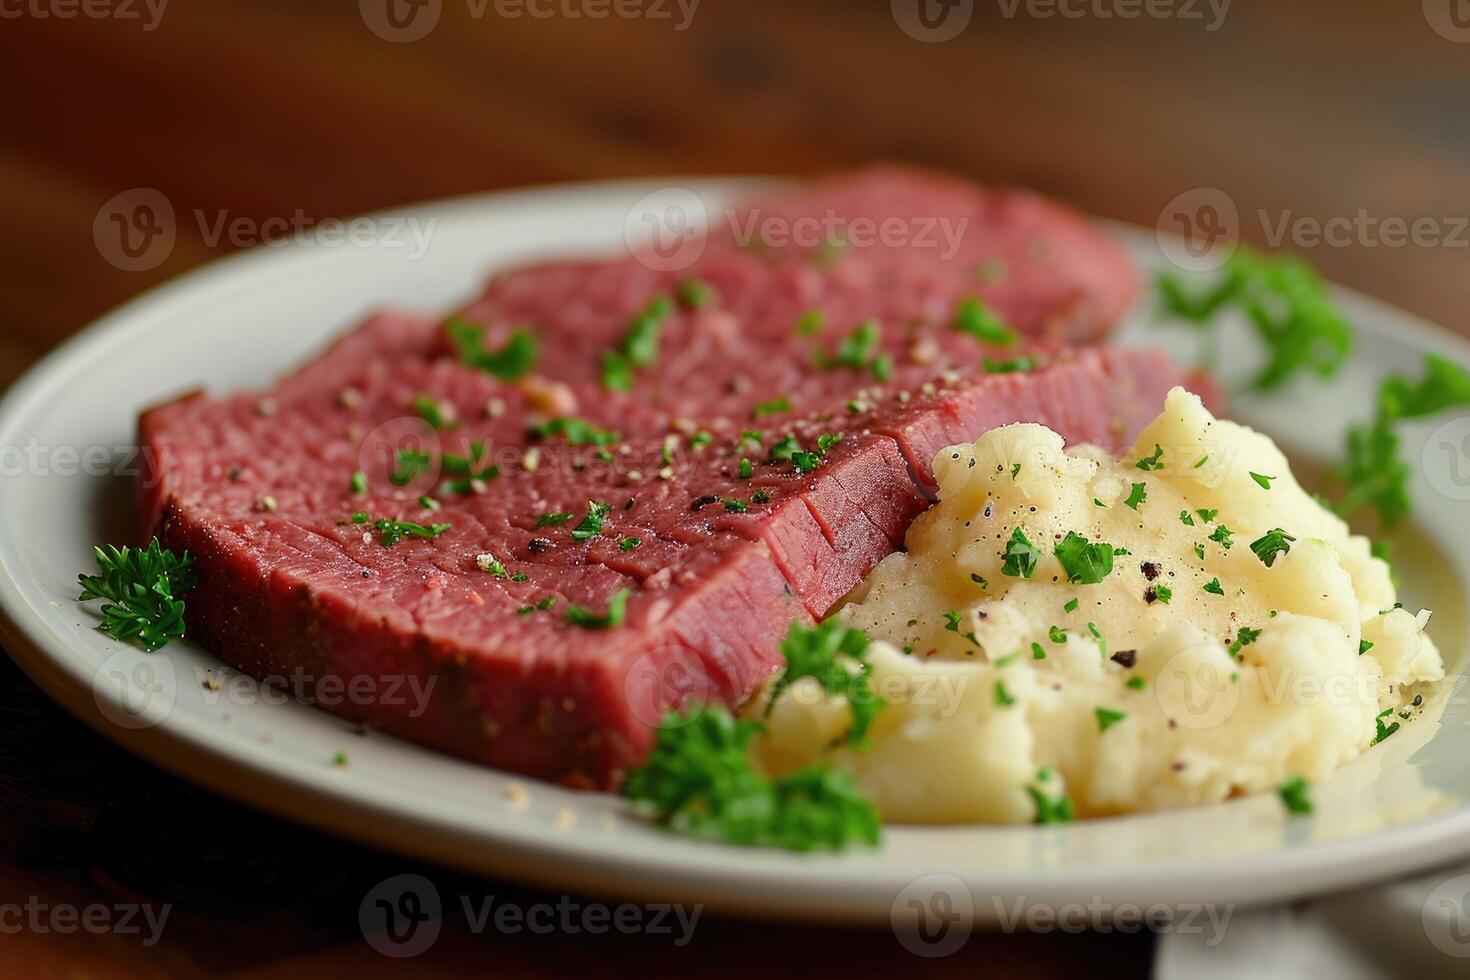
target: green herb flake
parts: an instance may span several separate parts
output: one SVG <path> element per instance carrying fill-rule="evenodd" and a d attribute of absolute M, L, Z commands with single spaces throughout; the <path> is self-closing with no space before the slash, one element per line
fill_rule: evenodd
<path fill-rule="evenodd" d="M 640 538 L 636 537 L 626 537 L 619 543 L 620 550 L 624 552 L 629 552 L 637 549 L 642 543 Z"/>
<path fill-rule="evenodd" d="M 1375 718 L 1376 733 L 1369 746 L 1376 745 L 1399 730 L 1401 726 L 1397 720 L 1386 725 L 1384 720 L 1393 714 L 1394 708 L 1389 708 L 1379 713 Z"/>
<path fill-rule="evenodd" d="M 513 330 L 503 347 L 490 351 L 484 346 L 485 327 L 457 316 L 446 322 L 445 329 L 458 358 L 462 363 L 505 381 L 519 380 L 536 364 L 539 358 L 536 341 L 532 334 L 524 330 Z"/>
<path fill-rule="evenodd" d="M 677 297 L 680 303 L 690 309 L 702 309 L 713 305 L 718 299 L 717 290 L 710 284 L 701 280 L 693 279 L 681 282 L 677 288 Z"/>
<path fill-rule="evenodd" d="M 1147 499 L 1147 488 L 1145 483 L 1133 483 L 1128 498 L 1124 501 L 1125 505 L 1136 511 Z"/>
<path fill-rule="evenodd" d="M 604 522 L 611 510 L 611 506 L 606 503 L 593 500 L 589 500 L 587 504 L 587 512 L 581 521 L 571 530 L 570 534 L 573 540 L 582 541 L 601 535 Z"/>
<path fill-rule="evenodd" d="M 564 525 L 570 521 L 572 517 L 571 513 L 563 512 L 542 513 L 538 518 L 534 527 L 538 529 L 549 527 L 556 527 Z"/>
<path fill-rule="evenodd" d="M 1277 477 L 1263 475 L 1252 471 L 1248 474 L 1258 485 L 1267 490 L 1271 490 L 1271 483 Z"/>
<path fill-rule="evenodd" d="M 1122 721 L 1126 718 L 1127 713 L 1103 707 L 1099 707 L 1094 710 L 1100 733 L 1106 731 L 1114 725 Z"/>
<path fill-rule="evenodd" d="M 1163 459 L 1163 451 L 1160 445 L 1156 443 L 1151 455 L 1140 458 L 1135 464 L 1137 469 L 1148 471 L 1157 471 L 1163 468 L 1162 457 Z"/>
<path fill-rule="evenodd" d="M 1213 594 L 1223 596 L 1224 590 L 1218 578 L 1218 576 L 1203 586 L 1203 591 Z"/>
<path fill-rule="evenodd" d="M 368 488 L 368 480 L 365 472 L 359 470 L 354 472 L 351 477 L 349 485 L 350 492 L 353 494 L 360 494 L 365 492 Z"/>
<path fill-rule="evenodd" d="M 1114 551 L 1111 545 L 1103 542 L 1092 542 L 1070 530 L 1063 540 L 1055 546 L 1054 553 L 1063 568 L 1069 583 L 1078 584 L 1098 584 L 1110 574 L 1113 568 Z"/>
<path fill-rule="evenodd" d="M 978 298 L 971 297 L 962 300 L 958 303 L 952 325 L 953 329 L 971 336 L 984 343 L 1002 346 L 1014 345 L 1019 339 L 1015 331 L 1005 324 Z"/>
<path fill-rule="evenodd" d="M 1273 566 L 1278 555 L 1290 553 L 1291 544 L 1298 539 L 1278 528 L 1269 531 L 1261 537 L 1251 543 L 1250 547 L 1253 553 L 1269 568 Z"/>
<path fill-rule="evenodd" d="M 1181 511 L 1179 519 L 1185 526 L 1195 526 L 1195 522 L 1189 511 L 1186 509 Z"/>
<path fill-rule="evenodd" d="M 1277 789 L 1278 795 L 1288 811 L 1293 814 L 1305 815 L 1312 813 L 1314 808 L 1309 795 L 1309 787 L 1306 781 L 1300 777 L 1295 777 L 1280 784 Z"/>
<path fill-rule="evenodd" d="M 752 418 L 758 420 L 768 416 L 782 414 L 791 410 L 791 404 L 788 397 L 782 396 L 774 399 L 756 404 L 752 410 Z"/>
<path fill-rule="evenodd" d="M 631 592 L 627 589 L 620 589 L 609 598 L 606 614 L 598 614 L 576 604 L 569 604 L 565 615 L 568 623 L 581 628 L 595 630 L 611 629 L 622 625 L 626 616 L 626 607 Z"/>
<path fill-rule="evenodd" d="M 1036 812 L 1034 823 L 1041 825 L 1059 824 L 1071 822 L 1075 817 L 1073 805 L 1063 793 L 1054 795 L 1049 791 L 1056 778 L 1050 767 L 1046 767 L 1038 771 L 1036 783 L 1027 785 L 1026 789 L 1035 804 Z"/>
<path fill-rule="evenodd" d="M 741 479 L 750 479 L 753 474 L 753 464 L 749 458 L 742 458 L 739 464 L 739 468 L 738 472 Z"/>
<path fill-rule="evenodd" d="M 1006 545 L 1003 556 L 1002 573 L 1006 576 L 1030 579 L 1036 569 L 1040 556 L 1040 551 L 1027 537 L 1023 529 L 1017 526 L 1013 531 Z"/>
<path fill-rule="evenodd" d="M 445 522 L 426 525 L 418 523 L 392 520 L 384 518 L 376 521 L 373 526 L 379 537 L 380 543 L 385 547 L 391 548 L 407 537 L 416 537 L 426 539 L 438 538 L 453 527 Z"/>
<path fill-rule="evenodd" d="M 1010 707 L 1014 706 L 1016 702 L 1014 697 L 1007 689 L 1003 680 L 996 680 L 994 688 L 994 702 L 996 707 Z"/>

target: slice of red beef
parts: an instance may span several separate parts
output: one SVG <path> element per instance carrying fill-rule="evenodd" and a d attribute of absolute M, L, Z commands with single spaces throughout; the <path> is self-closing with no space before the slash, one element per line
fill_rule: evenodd
<path fill-rule="evenodd" d="M 932 176 L 879 170 L 778 194 L 748 210 L 793 221 L 806 214 L 968 220 L 953 252 L 883 242 L 828 249 L 744 248 L 717 230 L 696 266 L 675 272 L 653 270 L 635 259 L 537 266 L 501 274 L 460 316 L 483 327 L 492 348 L 523 328 L 536 336 L 541 356 L 531 373 L 506 381 L 459 364 L 431 319 L 383 314 L 265 393 L 183 400 L 145 414 L 140 430 L 156 471 L 143 490 L 142 518 L 170 546 L 197 554 L 200 585 L 187 602 L 190 632 L 225 661 L 257 677 L 295 676 L 331 711 L 493 766 L 581 785 L 611 786 L 643 755 L 664 712 L 692 700 L 739 704 L 773 672 L 788 623 L 823 615 L 893 549 L 933 491 L 933 453 L 1008 421 L 1041 421 L 1073 441 L 1120 448 L 1185 378 L 1158 354 L 1091 349 L 1073 353 L 1046 338 L 1098 336 L 1133 295 L 1135 279 L 1120 251 L 1071 214 L 1028 195 L 998 195 Z M 639 314 L 695 279 L 712 302 L 671 304 L 659 324 L 658 358 L 635 369 L 630 391 L 607 391 L 602 364 Z M 986 343 L 952 325 L 957 309 L 973 297 L 1024 335 L 1011 344 Z M 385 543 L 377 519 L 449 526 L 439 536 Z M 626 592 L 626 620 L 610 630 L 586 625 Z M 875 339 L 856 352 L 845 340 L 868 318 L 877 324 Z M 577 530 L 591 507 L 608 509 L 597 534 Z M 545 427 L 575 416 L 591 429 Z M 447 470 L 458 456 L 479 479 Z M 424 704 L 404 693 L 428 689 Z M 573 444 L 589 433 L 604 444 Z"/>

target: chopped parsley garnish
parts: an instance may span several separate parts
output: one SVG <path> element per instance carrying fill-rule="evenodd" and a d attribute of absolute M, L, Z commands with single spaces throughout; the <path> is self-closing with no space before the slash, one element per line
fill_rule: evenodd
<path fill-rule="evenodd" d="M 1013 531 L 1004 551 L 1002 569 L 1003 574 L 1012 577 L 1030 579 L 1036 568 L 1040 557 L 1040 551 L 1027 537 L 1023 529 L 1017 526 Z"/>
<path fill-rule="evenodd" d="M 825 313 L 818 309 L 813 309 L 802 315 L 795 324 L 794 331 L 798 336 L 810 336 L 821 332 L 825 324 Z"/>
<path fill-rule="evenodd" d="M 1264 489 L 1271 490 L 1271 482 L 1277 477 L 1260 474 L 1252 471 L 1249 474 L 1254 481 Z"/>
<path fill-rule="evenodd" d="M 1203 586 L 1203 591 L 1213 594 L 1223 596 L 1224 590 L 1218 578 L 1218 576 Z"/>
<path fill-rule="evenodd" d="M 583 519 L 571 530 L 570 534 L 573 540 L 580 541 L 599 536 L 602 531 L 604 522 L 611 510 L 611 506 L 606 503 L 593 500 L 588 500 L 587 511 Z"/>
<path fill-rule="evenodd" d="M 1172 590 L 1168 585 L 1160 584 L 1154 587 L 1155 594 L 1158 601 L 1164 604 L 1168 604 L 1172 597 Z"/>
<path fill-rule="evenodd" d="M 663 322 L 673 310 L 673 304 L 667 296 L 657 295 L 631 322 L 619 346 L 603 353 L 603 384 L 610 390 L 630 390 L 634 369 L 648 367 L 657 361 Z"/>
<path fill-rule="evenodd" d="M 170 641 L 185 636 L 184 603 L 178 596 L 194 587 L 197 577 L 189 570 L 194 560 L 187 550 L 180 556 L 162 547 L 158 539 L 154 537 L 146 548 L 105 546 L 94 549 L 94 556 L 100 575 L 78 575 L 82 590 L 78 601 L 104 600 L 99 630 L 117 639 L 134 642 L 149 652 L 159 649 Z"/>
<path fill-rule="evenodd" d="M 1205 556 L 1205 549 L 1203 543 L 1197 542 L 1193 545 L 1195 553 L 1199 559 L 1203 560 Z"/>
<path fill-rule="evenodd" d="M 988 580 L 976 573 L 971 573 L 970 578 L 973 583 L 983 590 L 987 590 L 989 586 Z"/>
<path fill-rule="evenodd" d="M 349 485 L 350 492 L 354 494 L 360 494 L 365 492 L 368 488 L 368 480 L 365 472 L 359 470 L 354 472 L 351 477 Z"/>
<path fill-rule="evenodd" d="M 1079 608 L 1079 602 L 1078 598 L 1074 597 L 1064 604 L 1064 610 L 1069 613 L 1074 612 Z"/>
<path fill-rule="evenodd" d="M 819 467 L 825 454 L 842 439 L 841 434 L 823 434 L 817 438 L 817 452 L 805 451 L 799 440 L 793 435 L 787 435 L 773 445 L 770 456 L 771 460 L 776 462 L 787 461 L 792 462 L 799 473 L 811 472 Z"/>
<path fill-rule="evenodd" d="M 1033 642 L 1031 645 L 1031 649 L 1034 660 L 1040 660 L 1045 659 L 1046 655 L 1044 648 L 1037 642 Z"/>
<path fill-rule="evenodd" d="M 1103 707 L 1099 707 L 1094 710 L 1100 732 L 1104 732 L 1114 725 L 1126 718 L 1126 713 Z"/>
<path fill-rule="evenodd" d="M 701 280 L 684 280 L 677 288 L 677 296 L 681 304 L 691 309 L 702 309 L 716 302 L 718 298 L 718 294 L 715 288 L 710 284 Z"/>
<path fill-rule="evenodd" d="M 1187 509 L 1180 511 L 1180 521 L 1187 526 L 1195 526 L 1195 521 L 1188 510 Z"/>
<path fill-rule="evenodd" d="M 1011 480 L 1014 481 L 1018 475 L 1022 468 L 1022 464 L 1019 462 L 1012 464 L 1010 471 Z"/>
<path fill-rule="evenodd" d="M 1291 543 L 1298 539 L 1278 528 L 1267 532 L 1261 537 L 1251 543 L 1250 548 L 1268 568 L 1273 566 L 1278 554 L 1290 553 Z"/>
<path fill-rule="evenodd" d="M 1209 523 L 1214 522 L 1219 512 L 1218 509 L 1199 509 L 1196 512 L 1204 523 Z"/>
<path fill-rule="evenodd" d="M 490 553 L 482 553 L 475 557 L 476 565 L 480 570 L 497 578 L 503 579 L 508 577 L 505 565 Z"/>
<path fill-rule="evenodd" d="M 1005 360 L 994 360 L 988 357 L 982 358 L 982 366 L 987 373 L 997 374 L 1022 373 L 1034 370 L 1037 366 L 1034 358 L 1025 355 Z"/>
<path fill-rule="evenodd" d="M 751 478 L 753 474 L 753 464 L 749 458 L 743 458 L 740 460 L 738 472 L 740 478 L 745 479 Z"/>
<path fill-rule="evenodd" d="M 982 647 L 973 631 L 961 632 L 960 627 L 962 614 L 957 611 L 950 610 L 943 613 L 946 623 L 945 630 L 954 632 L 966 639 L 974 646 Z"/>
<path fill-rule="evenodd" d="M 1359 656 L 1365 654 L 1376 645 L 1372 642 L 1364 639 L 1360 639 Z"/>
<path fill-rule="evenodd" d="M 755 491 L 751 498 L 752 502 L 756 504 L 763 504 L 768 502 L 771 498 L 770 494 L 765 489 Z"/>
<path fill-rule="evenodd" d="M 539 516 L 535 525 L 537 529 L 548 527 L 554 527 L 561 526 L 569 522 L 573 516 L 569 513 L 565 512 L 552 512 L 548 513 L 544 513 Z"/>
<path fill-rule="evenodd" d="M 438 401 L 425 393 L 414 396 L 411 405 L 416 414 L 434 429 L 441 431 L 454 428 L 458 423 L 452 403 Z"/>
<path fill-rule="evenodd" d="M 446 476 L 453 477 L 441 483 L 441 490 L 452 493 L 465 494 L 475 493 L 483 484 L 499 475 L 500 471 L 499 466 L 493 463 L 478 467 L 486 452 L 485 443 L 476 441 L 469 444 L 467 455 L 444 452 L 441 458 L 441 469 Z"/>
<path fill-rule="evenodd" d="M 1136 468 L 1146 471 L 1155 471 L 1163 469 L 1162 459 L 1163 455 L 1163 451 L 1160 445 L 1156 443 L 1151 455 L 1140 458 L 1136 463 Z"/>
<path fill-rule="evenodd" d="M 1313 805 L 1310 799 L 1308 784 L 1302 777 L 1295 777 L 1280 784 L 1277 791 L 1280 798 L 1288 811 L 1294 814 L 1311 814 L 1313 810 Z"/>
<path fill-rule="evenodd" d="M 485 327 L 457 316 L 450 318 L 445 327 L 451 343 L 460 362 L 506 381 L 517 380 L 526 374 L 536 363 L 539 357 L 536 342 L 532 334 L 524 330 L 515 330 L 499 350 L 487 350 L 484 345 Z"/>
<path fill-rule="evenodd" d="M 1224 550 L 1229 550 L 1233 543 L 1232 538 L 1234 532 L 1225 525 L 1219 524 L 1209 536 L 1209 540 L 1219 543 Z"/>
<path fill-rule="evenodd" d="M 1210 457 L 1207 453 L 1206 455 L 1195 461 L 1192 467 L 1194 469 L 1200 469 L 1206 464 Z"/>
<path fill-rule="evenodd" d="M 427 471 L 432 463 L 432 458 L 429 454 L 417 449 L 403 449 L 395 452 L 393 472 L 388 476 L 392 485 L 400 487 L 405 486 Z"/>
<path fill-rule="evenodd" d="M 1092 542 L 1070 530 L 1063 540 L 1056 544 L 1054 551 L 1066 574 L 1068 583 L 1083 584 L 1098 584 L 1112 572 L 1114 553 L 1112 545 L 1102 542 Z"/>
<path fill-rule="evenodd" d="M 688 445 L 691 450 L 697 450 L 709 445 L 713 440 L 713 435 L 707 431 L 701 430 L 690 436 L 688 441 Z"/>
<path fill-rule="evenodd" d="M 1383 720 L 1393 714 L 1393 708 L 1389 708 L 1378 714 L 1375 718 L 1376 734 L 1369 746 L 1375 745 L 1392 735 L 1401 728 L 1399 721 L 1394 721 L 1386 726 Z"/>
<path fill-rule="evenodd" d="M 774 399 L 756 404 L 752 410 L 752 418 L 758 420 L 764 417 L 784 413 L 791 410 L 790 400 L 785 395 Z"/>
<path fill-rule="evenodd" d="M 1240 652 L 1242 648 L 1255 642 L 1261 634 L 1261 629 L 1241 627 L 1234 642 L 1231 643 L 1228 649 L 1232 657 L 1236 657 Z"/>
<path fill-rule="evenodd" d="M 419 506 L 423 509 L 431 511 L 439 511 L 442 507 L 439 501 L 428 495 L 421 495 L 418 499 Z"/>
<path fill-rule="evenodd" d="M 1036 807 L 1034 823 L 1044 825 L 1071 822 L 1074 818 L 1074 809 L 1070 799 L 1063 794 L 1051 795 L 1047 790 L 1056 779 L 1053 770 L 1048 766 L 1038 771 L 1035 784 L 1029 784 L 1025 787 Z"/>
<path fill-rule="evenodd" d="M 748 846 L 776 846 L 798 851 L 839 850 L 854 843 L 877 845 L 881 830 L 876 808 L 859 795 L 849 774 L 820 763 L 773 781 L 758 772 L 749 758 L 749 743 L 762 729 L 761 723 L 734 719 L 723 707 L 711 706 L 697 709 L 687 718 L 671 713 L 660 726 L 654 748 L 643 766 L 629 773 L 620 792 L 668 828 L 698 838 Z"/>
<path fill-rule="evenodd" d="M 952 324 L 952 329 L 968 334 L 985 343 L 1003 346 L 1008 346 L 1017 342 L 1018 338 L 1017 334 L 1003 322 L 978 298 L 971 297 L 961 300 L 958 304 Z"/>
<path fill-rule="evenodd" d="M 1146 685 L 1145 679 L 1141 676 L 1136 675 L 1131 677 L 1125 682 L 1125 686 L 1132 690 L 1138 691 L 1144 689 Z"/>
<path fill-rule="evenodd" d="M 1050 641 L 1056 644 L 1063 644 L 1067 642 L 1067 636 L 1066 631 L 1054 625 L 1049 627 L 1048 634 Z"/>
<path fill-rule="evenodd" d="M 560 435 L 564 437 L 568 443 L 574 446 L 607 445 L 615 443 L 621 438 L 621 434 L 615 431 L 605 430 L 583 420 L 575 418 L 553 418 L 530 427 L 530 434 L 539 438 L 549 438 Z"/>
<path fill-rule="evenodd" d="M 994 688 L 994 702 L 996 707 L 1010 707 L 1014 706 L 1016 702 L 1014 696 L 1010 694 L 1005 685 L 1003 680 L 996 680 Z"/>
<path fill-rule="evenodd" d="M 724 498 L 720 501 L 727 512 L 736 513 L 742 513 L 748 511 L 748 503 L 736 499 Z"/>
<path fill-rule="evenodd" d="M 1147 488 L 1145 483 L 1133 483 L 1129 496 L 1124 502 L 1126 506 L 1137 511 L 1140 505 L 1147 501 Z"/>
<path fill-rule="evenodd" d="M 637 549 L 641 544 L 641 539 L 637 537 L 625 537 L 620 543 L 619 547 L 621 551 L 628 552 Z"/>
<path fill-rule="evenodd" d="M 587 629 L 601 630 L 621 626 L 625 620 L 626 608 L 630 593 L 628 589 L 620 589 L 609 598 L 606 614 L 599 615 L 579 605 L 569 604 L 566 613 L 566 619 L 569 624 Z"/>
<path fill-rule="evenodd" d="M 373 526 L 379 537 L 380 543 L 385 547 L 393 547 L 407 537 L 417 537 L 427 539 L 435 539 L 451 529 L 452 525 L 445 523 L 438 523 L 427 525 L 413 522 L 397 521 L 384 518 L 376 521 Z"/>
<path fill-rule="evenodd" d="M 839 345 L 836 351 L 830 356 L 819 350 L 814 353 L 818 367 L 826 369 L 842 367 L 858 370 L 866 369 L 871 365 L 880 340 L 881 328 L 877 320 L 870 318 L 860 323 Z"/>
<path fill-rule="evenodd" d="M 871 690 L 865 658 L 870 641 L 862 630 L 846 626 L 834 617 L 809 627 L 793 621 L 780 648 L 787 664 L 773 685 L 767 708 L 767 717 L 778 700 L 791 685 L 803 678 L 812 677 L 827 694 L 845 699 L 853 718 L 847 739 L 854 745 L 865 746 L 872 722 L 886 703 Z"/>

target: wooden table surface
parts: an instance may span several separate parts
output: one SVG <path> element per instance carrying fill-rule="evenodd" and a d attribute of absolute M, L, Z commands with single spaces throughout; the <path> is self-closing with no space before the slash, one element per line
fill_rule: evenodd
<path fill-rule="evenodd" d="M 94 219 L 112 196 L 139 186 L 161 191 L 180 215 L 325 219 L 423 199 L 536 182 L 670 173 L 813 173 L 886 158 L 935 165 L 994 182 L 1027 184 L 1100 214 L 1152 226 L 1179 193 L 1217 187 L 1237 206 L 1243 238 L 1268 245 L 1283 221 L 1355 222 L 1344 241 L 1315 245 L 1300 233 L 1287 240 L 1331 276 L 1465 333 L 1470 329 L 1470 59 L 1470 37 L 1444 4 L 1365 0 L 1235 1 L 1218 24 L 1207 3 L 1178 6 L 1201 17 L 1122 19 L 1118 0 L 1072 0 L 1081 17 L 1046 16 L 1047 0 L 981 0 L 958 38 L 927 44 L 905 34 L 886 2 L 728 0 L 659 4 L 671 17 L 593 19 L 599 0 L 542 0 L 535 18 L 518 1 L 426 0 L 441 18 L 423 39 L 400 43 L 383 39 L 383 3 L 185 0 L 149 7 L 139 0 L 5 0 L 0 18 L 0 387 L 72 332 L 131 295 L 230 250 L 184 219 L 169 255 L 148 271 L 120 269 L 93 240 Z M 564 976 L 572 974 L 741 976 L 784 968 L 817 977 L 868 974 L 1029 976 L 1145 973 L 1152 946 L 1146 935 L 977 936 L 957 955 L 930 961 L 905 954 L 891 935 L 703 920 L 688 948 L 657 939 L 478 936 L 452 920 L 435 948 L 413 961 L 386 960 L 359 936 L 356 907 L 371 885 L 405 869 L 428 874 L 443 892 L 555 901 L 525 890 L 418 866 L 273 820 L 190 787 L 122 753 L 54 708 L 7 660 L 0 662 L 0 913 L 9 904 L 169 903 L 173 910 L 157 946 L 131 936 L 0 930 L 0 975 L 42 977 L 303 976 L 325 970 L 353 974 Z M 1388 245 L 1375 230 L 1429 218 L 1434 234 L 1416 244 Z"/>

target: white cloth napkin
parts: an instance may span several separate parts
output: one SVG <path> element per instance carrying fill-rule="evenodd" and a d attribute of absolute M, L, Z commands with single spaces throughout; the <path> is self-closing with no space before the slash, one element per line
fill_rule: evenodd
<path fill-rule="evenodd" d="M 1220 938 L 1198 932 L 1162 934 L 1155 955 L 1154 974 L 1159 980 L 1289 980 L 1321 977 L 1336 980 L 1394 980 L 1400 978 L 1470 977 L 1470 864 L 1418 877 L 1287 906 L 1236 912 Z"/>

